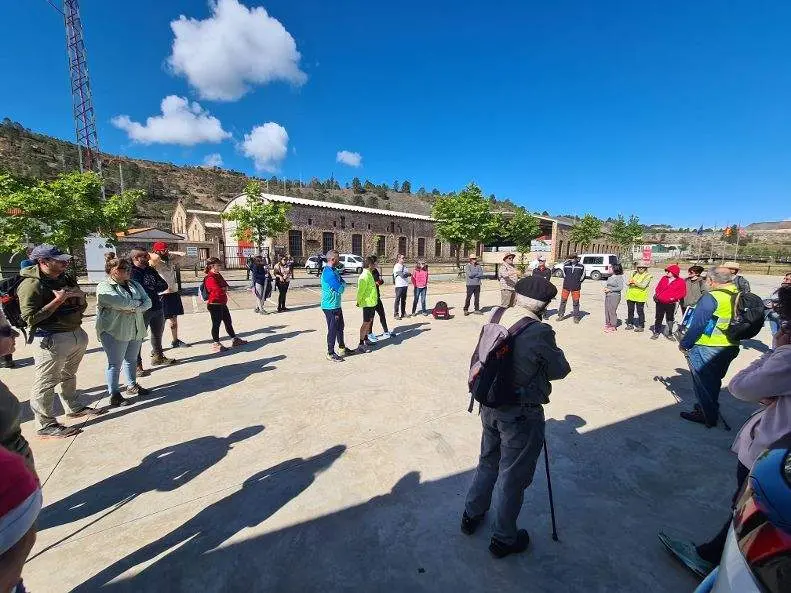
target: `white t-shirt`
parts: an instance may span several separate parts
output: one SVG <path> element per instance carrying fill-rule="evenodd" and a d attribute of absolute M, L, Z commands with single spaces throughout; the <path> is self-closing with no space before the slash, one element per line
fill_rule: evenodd
<path fill-rule="evenodd" d="M 409 281 L 408 276 L 406 278 L 405 276 L 408 272 L 408 268 L 404 264 L 396 263 L 393 268 L 394 282 L 396 287 L 406 287 L 409 285 Z"/>

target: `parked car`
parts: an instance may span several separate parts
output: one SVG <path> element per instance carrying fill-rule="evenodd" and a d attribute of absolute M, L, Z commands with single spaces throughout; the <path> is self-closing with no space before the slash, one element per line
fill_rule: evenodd
<path fill-rule="evenodd" d="M 791 591 L 791 433 L 774 444 L 760 456 L 753 466 L 750 476 L 737 504 L 720 564 L 696 589 L 696 593 L 778 593 Z"/>
<path fill-rule="evenodd" d="M 585 277 L 595 280 L 605 279 L 611 276 L 613 272 L 613 266 L 619 262 L 617 254 L 580 254 L 580 261 L 585 268 Z M 564 276 L 563 269 L 564 262 L 558 262 L 553 267 L 553 276 L 561 278 Z"/>
<path fill-rule="evenodd" d="M 319 277 L 321 271 L 327 264 L 326 258 L 323 256 L 311 256 L 306 261 L 304 268 L 307 274 L 314 274 Z M 339 261 L 336 267 L 342 273 L 345 271 L 343 262 Z"/>
<path fill-rule="evenodd" d="M 344 271 L 352 271 L 357 274 L 361 273 L 365 265 L 364 259 L 360 255 L 341 253 L 339 256 L 339 260 L 344 266 Z"/>

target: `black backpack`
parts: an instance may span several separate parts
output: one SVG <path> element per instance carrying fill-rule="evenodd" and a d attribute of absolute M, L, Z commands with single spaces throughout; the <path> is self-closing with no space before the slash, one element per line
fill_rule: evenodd
<path fill-rule="evenodd" d="M 727 293 L 731 298 L 731 303 L 733 312 L 731 321 L 724 333 L 732 342 L 737 342 L 755 337 L 762 330 L 765 320 L 765 307 L 763 299 L 751 292 L 739 292 L 735 293 L 717 288 L 719 292 Z"/>
<path fill-rule="evenodd" d="M 17 328 L 24 330 L 27 326 L 21 314 L 17 290 L 23 279 L 19 274 L 7 279 L 0 280 L 0 305 L 6 318 L 11 325 Z"/>
<path fill-rule="evenodd" d="M 512 359 L 514 338 L 536 320 L 528 317 L 523 318 L 508 329 L 499 323 L 506 309 L 498 306 L 489 322 L 483 326 L 475 349 L 472 354 L 468 379 L 468 385 L 471 397 L 468 411 L 472 412 L 475 400 L 481 405 L 494 408 L 519 403 L 519 397 L 512 387 Z"/>

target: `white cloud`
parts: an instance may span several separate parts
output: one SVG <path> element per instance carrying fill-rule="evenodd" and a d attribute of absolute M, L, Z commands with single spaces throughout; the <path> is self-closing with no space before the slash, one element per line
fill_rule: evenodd
<path fill-rule="evenodd" d="M 164 98 L 161 103 L 162 115 L 147 117 L 145 124 L 133 121 L 126 115 L 118 115 L 111 120 L 113 125 L 125 131 L 131 140 L 145 144 L 176 144 L 188 146 L 206 142 L 217 143 L 231 137 L 231 134 L 223 130 L 220 120 L 212 116 L 196 102 L 191 103 L 185 98 L 171 95 Z"/>
<path fill-rule="evenodd" d="M 202 167 L 210 168 L 223 166 L 223 161 L 222 156 L 218 153 L 212 153 L 204 157 Z"/>
<path fill-rule="evenodd" d="M 174 38 L 168 64 L 175 74 L 184 76 L 205 100 L 235 101 L 251 90 L 251 86 L 281 80 L 300 86 L 308 77 L 299 67 L 301 56 L 291 35 L 278 20 L 270 16 L 263 7 L 248 8 L 235 0 L 210 0 L 211 16 L 203 21 L 182 15 L 170 23 Z"/>
<path fill-rule="evenodd" d="M 345 150 L 337 152 L 336 159 L 337 162 L 353 167 L 360 167 L 362 163 L 362 155 L 357 152 L 352 152 Z"/>
<path fill-rule="evenodd" d="M 248 157 L 253 159 L 257 170 L 272 172 L 276 171 L 279 165 L 288 154 L 288 135 L 285 128 L 275 122 L 268 122 L 262 125 L 254 127 L 249 134 L 245 134 L 241 147 L 243 154 Z"/>

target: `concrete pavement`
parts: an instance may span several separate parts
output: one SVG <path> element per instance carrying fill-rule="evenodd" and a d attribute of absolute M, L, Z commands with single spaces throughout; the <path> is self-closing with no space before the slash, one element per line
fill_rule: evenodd
<path fill-rule="evenodd" d="M 315 290 L 293 291 L 291 313 L 263 316 L 253 314 L 248 293 L 234 292 L 234 325 L 251 343 L 220 355 L 211 353 L 206 312 L 181 317 L 181 335 L 193 348 L 169 352 L 183 363 L 139 380 L 156 391 L 133 405 L 85 423 L 85 432 L 67 442 L 35 440 L 29 407 L 24 405 L 24 430 L 33 447 L 46 498 L 37 543 L 23 576 L 31 591 L 485 591 L 691 591 L 697 581 L 666 554 L 655 536 L 659 528 L 701 539 L 716 531 L 725 517 L 734 485 L 735 457 L 728 451 L 735 433 L 688 424 L 677 417 L 692 402 L 691 379 L 675 344 L 631 332 L 603 333 L 602 283 L 585 282 L 582 307 L 588 314 L 580 325 L 552 320 L 574 372 L 553 390 L 547 433 L 561 542 L 552 542 L 543 463 L 526 495 L 520 522 L 533 536 L 530 551 L 498 562 L 488 555 L 489 520 L 474 537 L 461 536 L 458 527 L 464 497 L 478 454 L 480 426 L 477 414 L 467 414 L 466 370 L 483 316 L 461 317 L 462 284 L 433 284 L 430 303 L 441 293 L 457 315 L 447 322 L 417 316 L 397 323 L 397 336 L 370 353 L 335 364 L 323 360 L 325 329 Z M 94 336 L 79 374 L 80 387 L 90 399 L 104 398 L 104 357 Z M 0 376 L 26 402 L 32 374 L 29 346 L 19 349 L 23 367 Z M 723 414 L 736 428 L 752 408 L 723 393 Z M 347 342 L 354 344 L 361 318 L 349 294 L 344 303 Z M 769 339 L 766 331 L 733 364 L 730 376 L 760 355 Z M 760 295 L 769 294 L 780 278 L 750 277 Z M 486 306 L 500 302 L 495 282 L 487 283 L 481 299 Z M 392 298 L 385 303 L 392 324 Z"/>

